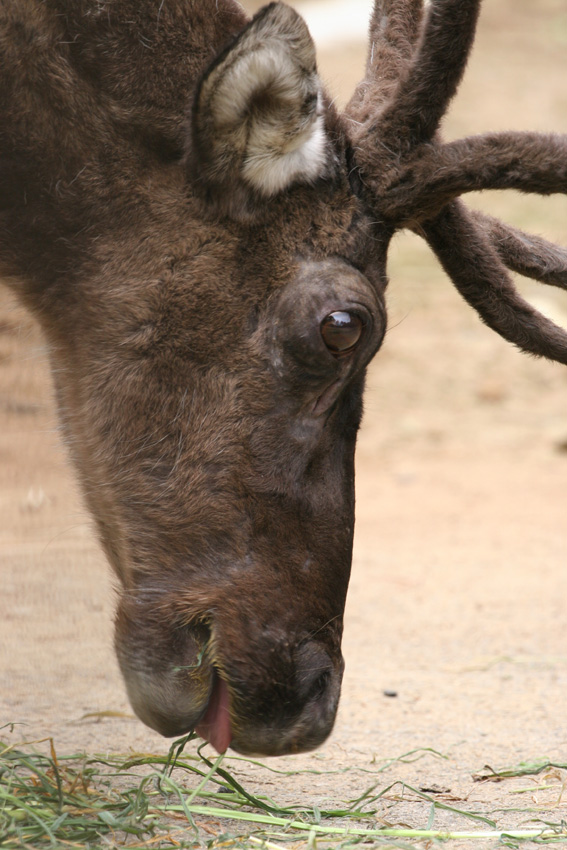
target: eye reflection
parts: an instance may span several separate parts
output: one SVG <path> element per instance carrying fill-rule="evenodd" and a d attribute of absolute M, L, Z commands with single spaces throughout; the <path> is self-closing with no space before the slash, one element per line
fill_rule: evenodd
<path fill-rule="evenodd" d="M 355 348 L 361 338 L 364 325 L 362 319 L 355 314 L 344 311 L 338 311 L 330 314 L 321 322 L 320 329 L 323 340 L 330 352 L 336 355 L 344 354 Z"/>

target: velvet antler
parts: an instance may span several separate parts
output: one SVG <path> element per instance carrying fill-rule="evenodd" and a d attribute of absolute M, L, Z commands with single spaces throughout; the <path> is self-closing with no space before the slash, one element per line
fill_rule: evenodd
<path fill-rule="evenodd" d="M 423 0 L 376 0 L 370 24 L 369 45 L 365 78 L 357 87 L 345 111 L 348 116 L 360 122 L 370 119 L 375 115 L 377 107 L 390 98 L 404 73 L 413 54 L 421 26 Z"/>
<path fill-rule="evenodd" d="M 517 292 L 505 266 L 547 284 L 567 288 L 567 250 L 528 235 L 481 214 L 469 212 L 461 201 L 453 200 L 465 192 L 486 188 L 513 188 L 543 194 L 567 191 L 567 137 L 526 133 L 489 134 L 444 144 L 436 131 L 461 79 L 474 38 L 480 0 L 432 0 L 424 16 L 421 0 L 376 0 L 371 21 L 371 39 L 366 80 L 359 86 L 345 113 L 351 121 L 354 162 L 365 198 L 378 220 L 395 229 L 409 226 L 427 240 L 460 293 L 491 328 L 526 351 L 567 363 L 567 333 L 534 310 Z"/>
<path fill-rule="evenodd" d="M 497 219 L 476 211 L 469 214 L 490 239 L 494 248 L 506 266 L 519 274 L 562 289 L 567 289 L 567 250 L 536 236 L 527 234 L 520 230 L 504 224 Z"/>

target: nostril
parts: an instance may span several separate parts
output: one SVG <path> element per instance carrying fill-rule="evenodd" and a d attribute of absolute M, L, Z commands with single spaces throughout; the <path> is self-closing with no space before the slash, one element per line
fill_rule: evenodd
<path fill-rule="evenodd" d="M 310 640 L 300 644 L 295 654 L 297 698 L 305 705 L 324 701 L 329 696 L 330 692 L 335 690 L 333 684 L 339 684 L 335 673 L 335 669 L 329 653 L 319 642 Z"/>
<path fill-rule="evenodd" d="M 316 702 L 324 696 L 328 689 L 329 684 L 331 680 L 331 671 L 327 670 L 321 672 L 314 681 L 309 690 L 306 701 Z"/>

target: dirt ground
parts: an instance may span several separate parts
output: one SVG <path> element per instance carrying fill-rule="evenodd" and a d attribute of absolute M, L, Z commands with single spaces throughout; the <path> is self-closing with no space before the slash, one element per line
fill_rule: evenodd
<path fill-rule="evenodd" d="M 357 455 L 357 533 L 344 643 L 347 665 L 338 722 L 330 740 L 317 754 L 280 760 L 280 764 L 344 772 L 274 779 L 237 765 L 239 777 L 283 801 L 302 799 L 321 806 L 355 797 L 376 781 L 382 788 L 399 779 L 449 805 L 490 815 L 500 827 L 529 826 L 531 818 L 555 823 L 567 820 L 567 769 L 497 784 L 473 782 L 473 775 L 486 765 L 497 768 L 545 758 L 567 765 L 567 369 L 521 355 L 485 328 L 454 291 L 419 239 L 401 236 L 391 257 L 390 334 L 369 372 L 365 419 Z M 112 652 L 113 581 L 96 541 L 59 440 L 43 341 L 32 320 L 2 291 L 0 309 L 0 724 L 18 721 L 11 739 L 37 739 L 50 734 L 61 752 L 164 751 L 169 744 L 132 717 Z M 564 0 L 486 0 L 478 42 L 461 95 L 444 129 L 448 137 L 504 127 L 567 130 L 567 6 Z M 481 203 L 515 223 L 567 244 L 567 199 L 524 199 L 507 195 Z M 360 73 L 365 48 L 352 44 L 321 52 L 322 73 L 343 102 Z M 391 793 L 378 804 L 377 821 L 425 828 L 431 806 L 407 792 L 402 803 Z M 523 288 L 536 305 L 567 327 L 566 294 L 529 283 Z M 471 824 L 449 812 L 440 812 L 434 826 L 468 829 Z M 395 762 L 381 772 L 384 762 L 420 748 L 434 750 L 409 763 Z"/>

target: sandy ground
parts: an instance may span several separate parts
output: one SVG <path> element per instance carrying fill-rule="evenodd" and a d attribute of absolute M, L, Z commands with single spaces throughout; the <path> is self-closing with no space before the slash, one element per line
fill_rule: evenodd
<path fill-rule="evenodd" d="M 530 819 L 558 822 L 567 818 L 567 770 L 495 784 L 473 782 L 473 775 L 487 764 L 495 768 L 543 758 L 567 765 L 567 369 L 520 355 L 484 327 L 457 296 L 418 240 L 403 236 L 396 243 L 391 265 L 391 330 L 369 373 L 365 420 L 358 451 L 357 536 L 344 642 L 347 666 L 340 712 L 333 737 L 316 755 L 279 760 L 281 765 L 348 772 L 276 780 L 245 766 L 235 767 L 242 779 L 284 801 L 300 799 L 327 806 L 355 796 L 376 781 L 380 789 L 399 779 L 450 805 L 491 815 L 500 827 L 528 826 Z M 0 723 L 18 722 L 11 739 L 53 737 L 60 752 L 165 751 L 167 743 L 132 718 L 111 648 L 113 585 L 58 439 L 45 350 L 37 327 L 3 292 L 0 301 Z M 447 126 L 447 136 L 505 127 L 567 130 L 567 11 L 564 0 L 509 2 L 487 0 L 479 40 L 464 90 Z M 533 201 L 514 197 L 498 198 L 490 207 L 515 222 L 567 243 L 565 198 Z M 363 47 L 323 48 L 321 70 L 343 102 L 361 70 Z M 425 827 L 431 806 L 407 793 L 400 803 L 393 790 L 378 806 L 377 821 Z M 529 284 L 526 290 L 537 304 L 567 326 L 567 300 L 562 293 Z M 395 762 L 379 773 L 385 762 L 420 748 L 433 748 L 411 763 Z M 468 828 L 462 818 L 441 811 L 434 825 Z"/>

